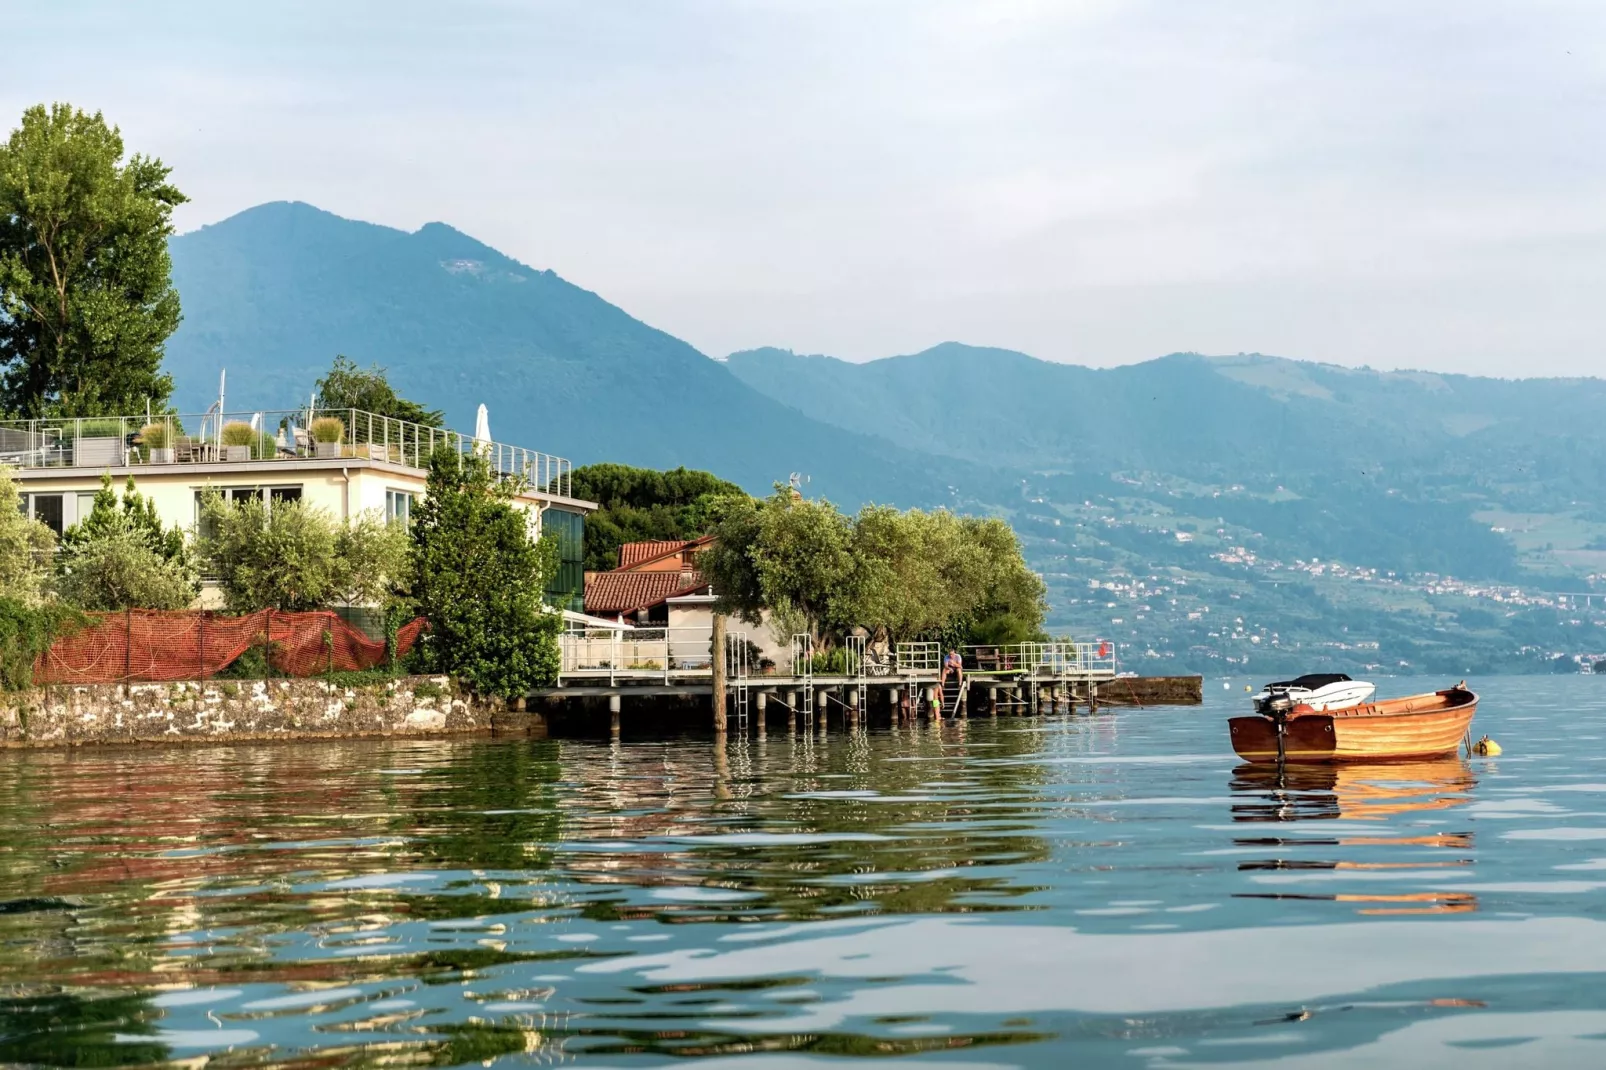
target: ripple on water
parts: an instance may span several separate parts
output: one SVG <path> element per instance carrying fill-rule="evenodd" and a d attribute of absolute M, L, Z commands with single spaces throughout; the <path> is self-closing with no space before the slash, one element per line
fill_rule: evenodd
<path fill-rule="evenodd" d="M 398 1061 L 417 1066 L 572 1061 L 582 1065 L 837 1066 L 846 1058 L 901 1055 L 900 1067 L 1217 1064 L 1494 1066 L 1599 1064 L 1606 1023 L 1591 1002 L 1606 971 L 1606 924 L 1596 920 L 1606 816 L 1584 808 L 1606 791 L 1597 755 L 1563 749 L 1555 719 L 1606 735 L 1606 696 L 1587 680 L 1482 681 L 1479 726 L 1507 746 L 1502 759 L 1275 770 L 1240 765 L 1229 752 L 1222 720 L 1242 696 L 1216 694 L 1203 709 L 1113 710 L 1026 722 L 1008 718 L 848 735 L 733 741 L 719 756 L 706 738 L 610 744 L 551 740 L 378 741 L 289 746 L 0 753 L 0 963 L 10 987 L 0 1002 L 0 1063 L 106 1065 L 224 1057 L 230 1064 Z"/>

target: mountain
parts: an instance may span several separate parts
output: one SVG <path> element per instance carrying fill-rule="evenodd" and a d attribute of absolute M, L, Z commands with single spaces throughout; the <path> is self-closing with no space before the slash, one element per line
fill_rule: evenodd
<path fill-rule="evenodd" d="M 1202 664 L 1325 665 L 1368 671 L 1409 667 L 1459 673 L 1575 665 L 1561 654 L 1606 650 L 1606 617 L 1574 596 L 1606 580 L 1606 383 L 1598 379 L 1507 380 L 1339 367 L 1258 355 L 1223 357 L 1175 354 L 1131 366 L 1097 369 L 1045 362 L 1017 352 L 947 343 L 921 353 L 858 363 L 770 348 L 730 354 L 726 366 L 752 387 L 845 431 L 873 431 L 906 448 L 1020 472 L 1015 492 L 968 504 L 1006 512 L 1050 587 L 1051 625 L 1146 646 L 1148 658 Z"/>
<path fill-rule="evenodd" d="M 577 463 L 610 460 L 655 467 L 707 468 L 760 493 L 793 471 L 811 474 L 810 489 L 851 505 L 870 500 L 909 504 L 947 501 L 951 482 L 990 478 L 973 464 L 954 468 L 879 439 L 826 426 L 744 384 L 727 367 L 549 271 L 531 268 L 440 222 L 411 232 L 345 219 L 305 204 L 272 202 L 172 239 L 173 274 L 183 302 L 184 322 L 167 347 L 166 369 L 175 377 L 180 412 L 201 412 L 214 400 L 220 370 L 228 370 L 226 402 L 230 411 L 297 408 L 336 354 L 385 365 L 400 393 L 446 411 L 451 427 L 472 428 L 476 405 L 487 403 L 496 439 L 568 457 Z"/>
<path fill-rule="evenodd" d="M 1446 494 L 1516 494 L 1530 502 L 1599 495 L 1606 484 L 1606 381 L 1598 379 L 1505 380 L 1415 372 L 1379 372 L 1255 355 L 1224 357 L 1178 354 L 1128 366 L 1098 369 L 1048 362 L 1007 350 L 946 343 L 919 353 L 859 363 L 768 348 L 730 354 L 725 363 L 739 379 L 815 418 L 847 430 L 873 432 L 912 449 L 997 465 L 1088 472 L 1154 472 L 1198 478 L 1326 485 L 1338 479 L 1399 491 L 1430 486 Z"/>

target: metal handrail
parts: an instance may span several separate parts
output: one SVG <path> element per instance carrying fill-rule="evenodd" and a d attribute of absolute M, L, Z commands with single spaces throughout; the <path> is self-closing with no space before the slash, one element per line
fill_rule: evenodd
<path fill-rule="evenodd" d="M 0 420 L 0 463 L 23 468 L 112 467 L 333 458 L 367 458 L 424 470 L 437 447 L 484 458 L 501 478 L 521 480 L 535 490 L 564 497 L 572 496 L 572 463 L 565 458 L 351 408 L 333 409 L 309 407 L 295 410 L 259 410 L 176 415 Z M 312 436 L 313 422 L 330 418 L 341 421 L 340 441 L 319 443 Z"/>

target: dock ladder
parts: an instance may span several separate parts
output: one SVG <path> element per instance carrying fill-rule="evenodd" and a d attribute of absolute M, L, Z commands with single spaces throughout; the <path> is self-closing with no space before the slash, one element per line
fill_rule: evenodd
<path fill-rule="evenodd" d="M 845 638 L 845 673 L 851 680 L 850 686 L 856 695 L 853 709 L 855 716 L 862 719 L 867 718 L 868 708 L 868 690 L 866 676 L 867 637 L 861 635 L 850 635 Z"/>
<path fill-rule="evenodd" d="M 802 706 L 804 728 L 811 729 L 813 725 L 815 700 L 814 689 L 812 680 L 814 656 L 812 635 L 806 633 L 797 633 L 792 637 L 790 650 L 793 678 L 801 683 L 803 695 Z"/>
<path fill-rule="evenodd" d="M 750 665 L 748 640 L 746 631 L 726 632 L 726 663 L 727 673 L 734 697 L 734 711 L 737 729 L 745 735 L 749 721 L 749 685 Z"/>

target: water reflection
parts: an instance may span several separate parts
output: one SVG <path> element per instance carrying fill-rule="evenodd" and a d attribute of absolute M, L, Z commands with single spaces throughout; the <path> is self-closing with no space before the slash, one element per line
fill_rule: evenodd
<path fill-rule="evenodd" d="M 1402 828 L 1420 827 L 1424 816 L 1466 807 L 1478 782 L 1474 771 L 1460 757 L 1417 762 L 1296 764 L 1281 767 L 1246 763 L 1233 770 L 1233 820 L 1250 823 L 1294 823 L 1306 821 L 1391 822 Z M 1276 854 L 1239 861 L 1239 871 L 1297 873 L 1315 876 L 1327 871 L 1342 877 L 1421 878 L 1441 869 L 1462 873 L 1475 864 L 1472 831 L 1463 829 L 1422 834 L 1288 835 L 1235 838 L 1237 847 L 1274 849 Z M 1406 891 L 1320 892 L 1301 889 L 1236 893 L 1239 898 L 1329 901 L 1355 904 L 1358 913 L 1367 915 L 1461 913 L 1477 910 L 1477 895 L 1450 890 Z"/>
<path fill-rule="evenodd" d="M 750 1065 L 822 1065 L 843 1057 L 908 1054 L 914 1064 L 1151 1066 L 1265 1061 L 1446 1043 L 1457 1035 L 1512 1038 L 1533 1018 L 1537 1035 L 1581 1050 L 1601 1030 L 1534 1019 L 1557 1008 L 1588 1009 L 1606 944 L 1596 913 L 1606 869 L 1606 765 L 1573 737 L 1606 720 L 1606 692 L 1572 690 L 1550 700 L 1570 715 L 1488 726 L 1509 746 L 1498 767 L 1486 761 L 1272 770 L 1235 766 L 1216 711 L 1141 710 L 811 732 L 663 739 L 414 742 L 0 754 L 0 1063 L 330 1066 L 584 1063 L 610 1067 L 788 1052 Z M 1539 690 L 1484 691 L 1488 710 L 1535 714 Z M 1466 1052 L 1428 1048 L 1410 1060 L 1427 1064 Z"/>

